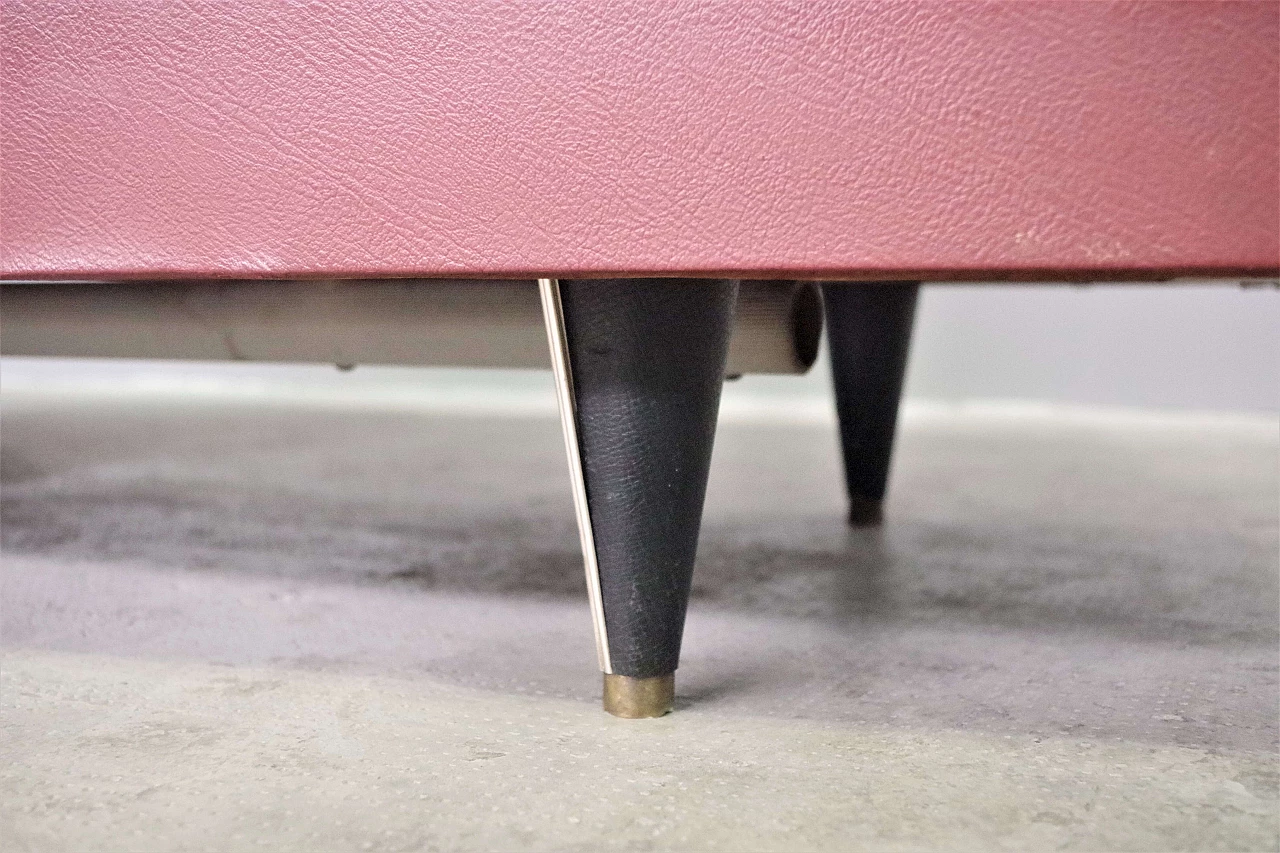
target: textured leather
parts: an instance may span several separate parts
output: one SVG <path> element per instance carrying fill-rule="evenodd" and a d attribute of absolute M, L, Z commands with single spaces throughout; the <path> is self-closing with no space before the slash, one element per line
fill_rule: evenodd
<path fill-rule="evenodd" d="M 711 456 L 737 282 L 720 280 L 695 286 L 679 279 L 566 281 L 560 284 L 577 412 L 578 435 L 599 569 L 612 672 L 635 677 L 651 677 L 676 671 Z"/>
<path fill-rule="evenodd" d="M 849 502 L 849 522 L 856 526 L 879 523 L 887 483 L 918 292 L 919 283 L 829 283 L 822 286 L 831 365 Z"/>
<path fill-rule="evenodd" d="M 4 0 L 0 57 L 0 276 L 506 277 L 666 274 L 842 278 L 1071 277 L 1264 274 L 1278 266 L 1277 45 L 1277 3 L 1156 2 L 857 3 L 846 0 L 706 0 L 617 3 L 594 0 L 445 1 L 423 5 L 372 0 L 193 2 Z"/>

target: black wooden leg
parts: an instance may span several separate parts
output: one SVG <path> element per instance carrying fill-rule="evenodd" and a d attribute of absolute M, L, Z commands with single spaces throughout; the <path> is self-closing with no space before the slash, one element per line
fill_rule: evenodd
<path fill-rule="evenodd" d="M 678 662 L 737 290 L 736 280 L 625 279 L 561 281 L 560 290 L 579 448 L 596 554 L 607 647 L 605 708 L 622 716 L 655 716 L 670 709 L 674 673 Z"/>
<path fill-rule="evenodd" d="M 849 524 L 856 526 L 880 524 L 882 511 L 919 284 L 911 282 L 824 283 L 823 291 L 831 361 L 849 501 Z"/>

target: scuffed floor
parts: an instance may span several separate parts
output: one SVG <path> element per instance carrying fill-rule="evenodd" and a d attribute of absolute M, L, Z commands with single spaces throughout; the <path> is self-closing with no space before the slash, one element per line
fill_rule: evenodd
<path fill-rule="evenodd" d="M 553 412 L 537 406 L 470 408 L 442 404 L 207 395 L 5 388 L 3 435 L 3 658 L 0 831 L 5 850 L 324 850 L 549 849 L 808 850 L 894 849 L 1275 850 L 1280 842 L 1277 761 L 1279 430 L 1275 420 L 1041 410 L 912 408 L 905 421 L 886 527 L 878 533 L 846 531 L 833 425 L 807 409 L 729 398 L 717 445 L 675 714 L 658 721 L 622 722 L 602 715 L 561 442 Z"/>

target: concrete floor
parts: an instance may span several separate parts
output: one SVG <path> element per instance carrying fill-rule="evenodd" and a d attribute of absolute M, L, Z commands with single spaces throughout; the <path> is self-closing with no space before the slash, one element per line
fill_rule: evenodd
<path fill-rule="evenodd" d="M 769 414 L 729 397 L 717 445 L 675 713 L 659 721 L 619 722 L 602 714 L 563 453 L 554 414 L 532 406 L 478 416 L 448 406 L 177 396 L 164 389 L 129 394 L 5 388 L 3 435 L 3 661 L 0 828 L 5 850 L 809 850 L 894 849 L 1275 850 L 1280 843 L 1277 711 L 1280 432 L 1274 418 L 1163 417 L 1064 410 L 912 409 L 905 420 L 886 526 L 879 534 L 845 530 L 834 429 L 825 416 Z"/>

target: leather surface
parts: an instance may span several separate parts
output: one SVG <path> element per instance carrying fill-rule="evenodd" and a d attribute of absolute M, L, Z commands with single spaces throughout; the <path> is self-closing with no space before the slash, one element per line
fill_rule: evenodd
<path fill-rule="evenodd" d="M 561 291 L 577 413 L 578 434 L 597 555 L 613 673 L 647 678 L 674 672 L 677 667 L 713 443 L 737 282 L 721 280 L 694 287 L 678 279 L 562 281 Z"/>
<path fill-rule="evenodd" d="M 137 0 L 72 4 L 5 0 L 1 27 L 0 274 L 5 277 L 586 276 L 656 274 L 850 278 L 1083 277 L 1267 273 L 1278 265 L 1277 3 L 1118 2 L 858 3 L 841 0 L 700 0 L 610 4 L 592 0 L 445 1 L 424 6 L 359 0 L 150 3 Z"/>

